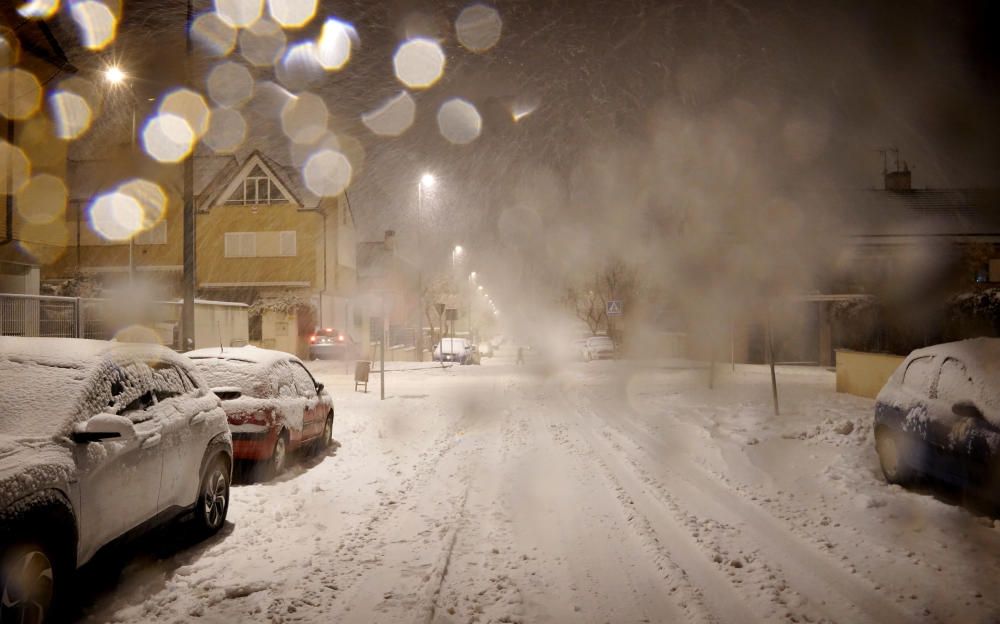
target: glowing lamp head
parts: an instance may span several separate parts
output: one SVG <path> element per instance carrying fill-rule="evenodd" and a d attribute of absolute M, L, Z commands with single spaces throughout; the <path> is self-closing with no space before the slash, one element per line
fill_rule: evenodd
<path fill-rule="evenodd" d="M 104 78 L 109 84 L 117 86 L 123 84 L 127 78 L 127 76 L 121 68 L 115 65 L 112 65 L 105 69 L 104 74 Z"/>
<path fill-rule="evenodd" d="M 463 252 L 463 247 L 460 245 L 456 245 L 454 249 L 454 253 L 457 255 L 461 255 Z"/>
<path fill-rule="evenodd" d="M 436 181 L 433 175 L 426 173 L 421 177 L 420 182 L 421 186 L 427 188 L 431 188 L 435 185 Z"/>

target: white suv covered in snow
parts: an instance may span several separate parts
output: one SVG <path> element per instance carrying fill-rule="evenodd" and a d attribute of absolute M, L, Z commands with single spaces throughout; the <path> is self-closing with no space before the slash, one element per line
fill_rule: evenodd
<path fill-rule="evenodd" d="M 206 536 L 221 528 L 228 510 L 233 444 L 219 399 L 203 384 L 188 359 L 160 346 L 58 338 L 0 338 L 0 622 L 40 622 L 48 620 L 73 571 L 110 542 L 193 510 L 195 528 Z"/>

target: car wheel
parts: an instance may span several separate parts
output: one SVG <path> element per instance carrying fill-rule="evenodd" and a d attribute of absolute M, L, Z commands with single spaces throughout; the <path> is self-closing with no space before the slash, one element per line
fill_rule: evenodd
<path fill-rule="evenodd" d="M 70 572 L 65 565 L 60 565 L 61 559 L 54 549 L 41 540 L 32 540 L 15 544 L 4 550 L 0 564 L 0 622 L 10 622 L 39 624 L 54 621 L 53 611 L 58 604 L 56 598 L 57 592 L 61 597 L 64 580 Z"/>
<path fill-rule="evenodd" d="M 211 463 L 203 476 L 195 516 L 195 520 L 199 533 L 205 536 L 214 534 L 223 526 L 228 512 L 231 474 L 229 467 L 224 458 L 218 456 Z"/>
<path fill-rule="evenodd" d="M 912 482 L 915 475 L 912 469 L 904 462 L 903 458 L 906 451 L 906 445 L 903 436 L 893 432 L 885 427 L 880 427 L 875 434 L 876 449 L 882 470 L 887 482 L 902 485 Z"/>
<path fill-rule="evenodd" d="M 279 435 L 276 441 L 269 464 L 269 475 L 273 477 L 283 472 L 285 468 L 286 464 L 288 448 L 288 441 L 286 432 L 282 431 Z"/>
<path fill-rule="evenodd" d="M 330 447 L 332 442 L 332 436 L 333 416 L 331 413 L 327 418 L 325 423 L 323 432 L 316 445 L 316 452 L 321 453 L 326 449 Z"/>

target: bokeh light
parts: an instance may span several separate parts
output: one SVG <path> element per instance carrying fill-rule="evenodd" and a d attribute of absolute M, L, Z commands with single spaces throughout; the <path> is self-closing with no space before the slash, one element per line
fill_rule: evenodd
<path fill-rule="evenodd" d="M 243 116 L 236 110 L 228 108 L 215 109 L 212 113 L 209 131 L 203 139 L 204 143 L 217 153 L 232 153 L 242 146 L 246 138 L 247 127 Z"/>
<path fill-rule="evenodd" d="M 0 194 L 10 194 L 18 192 L 28 180 L 31 174 L 31 165 L 29 160 L 20 148 L 0 139 Z"/>
<path fill-rule="evenodd" d="M 239 33 L 239 45 L 242 56 L 249 62 L 258 67 L 266 67 L 273 66 L 283 55 L 287 41 L 283 30 L 274 22 L 265 19 L 256 22 L 248 28 Z"/>
<path fill-rule="evenodd" d="M 307 87 L 324 76 L 324 69 L 319 62 L 317 44 L 313 41 L 303 41 L 288 47 L 284 57 L 281 62 L 276 68 L 276 76 L 286 86 L 292 89 L 301 90 Z"/>
<path fill-rule="evenodd" d="M 472 142 L 480 135 L 482 127 L 482 119 L 475 106 L 465 100 L 459 98 L 455 98 L 443 103 L 438 112 L 437 119 L 440 131 L 443 137 L 454 144 L 467 144 Z"/>
<path fill-rule="evenodd" d="M 106 4 L 97 0 L 83 0 L 74 2 L 70 6 L 71 14 L 79 29 L 81 44 L 91 50 L 99 50 L 104 48 L 115 39 L 118 19 Z"/>
<path fill-rule="evenodd" d="M 50 223 L 64 217 L 68 193 L 64 182 L 59 178 L 50 174 L 41 174 L 33 177 L 17 192 L 15 204 L 18 215 L 28 223 L 39 225 Z"/>
<path fill-rule="evenodd" d="M 20 49 L 19 44 L 15 32 L 0 24 L 0 67 L 10 67 L 18 64 Z"/>
<path fill-rule="evenodd" d="M 133 324 L 119 329 L 114 335 L 113 340 L 123 343 L 142 344 L 164 344 L 164 340 L 160 333 L 154 328 L 139 324 Z"/>
<path fill-rule="evenodd" d="M 316 12 L 317 0 L 268 0 L 268 9 L 273 20 L 285 28 L 300 28 L 312 20 Z"/>
<path fill-rule="evenodd" d="M 32 116 L 39 108 L 42 95 L 42 88 L 38 81 L 32 73 L 19 68 L 12 68 L 0 70 L 0 116 L 17 120 L 23 120 Z"/>
<path fill-rule="evenodd" d="M 314 194 L 321 197 L 333 197 L 341 194 L 349 186 L 353 171 L 349 159 L 343 154 L 334 150 L 321 150 L 309 157 L 303 168 L 303 178 L 307 187 Z"/>
<path fill-rule="evenodd" d="M 261 18 L 263 10 L 263 0 L 215 0 L 215 5 L 216 11 L 221 19 L 230 25 L 235 28 L 245 28 L 249 27 L 255 23 Z"/>
<path fill-rule="evenodd" d="M 151 181 L 143 179 L 132 179 L 121 184 L 118 188 L 117 192 L 136 200 L 143 212 L 142 229 L 147 230 L 155 226 L 165 218 L 168 200 L 166 194 L 159 185 Z"/>
<path fill-rule="evenodd" d="M 159 107 L 159 114 L 164 115 L 170 115 L 178 117 L 186 121 L 188 126 L 194 133 L 196 139 L 200 138 L 209 130 L 210 110 L 202 95 L 191 90 L 182 88 L 172 92 L 165 97 Z"/>
<path fill-rule="evenodd" d="M 289 99 L 281 109 L 281 122 L 283 131 L 288 138 L 297 143 L 314 143 L 326 132 L 328 120 L 328 112 L 325 102 L 317 95 L 310 93 L 303 93 Z"/>
<path fill-rule="evenodd" d="M 93 117 L 91 109 L 85 98 L 75 93 L 56 89 L 49 97 L 49 104 L 55 127 L 55 135 L 61 139 L 70 140 L 78 138 L 86 132 L 89 128 Z"/>
<path fill-rule="evenodd" d="M 443 73 L 445 62 L 445 55 L 437 42 L 423 38 L 415 38 L 402 44 L 395 54 L 393 62 L 396 76 L 403 83 L 411 88 L 428 88 L 440 79 Z"/>
<path fill-rule="evenodd" d="M 362 122 L 374 133 L 381 136 L 398 136 L 405 132 L 414 122 L 416 111 L 416 104 L 413 98 L 405 91 L 388 100 L 375 109 L 362 115 Z"/>
<path fill-rule="evenodd" d="M 455 23 L 457 38 L 464 47 L 474 52 L 484 52 L 495 46 L 500 39 L 502 28 L 502 21 L 497 10 L 479 3 L 468 7 L 461 12 Z"/>
<path fill-rule="evenodd" d="M 211 70 L 207 80 L 207 86 L 209 97 L 218 105 L 228 107 L 240 106 L 252 97 L 254 88 L 254 80 L 248 69 L 241 64 L 233 62 L 225 62 L 218 65 Z"/>
<path fill-rule="evenodd" d="M 318 61 L 323 68 L 329 71 L 340 70 L 349 60 L 351 55 L 353 27 L 335 18 L 328 18 L 324 23 L 316 48 Z"/>
<path fill-rule="evenodd" d="M 59 0 L 30 0 L 20 5 L 17 10 L 23 17 L 31 19 L 47 19 L 54 15 L 59 8 L 60 3 Z"/>
<path fill-rule="evenodd" d="M 93 231 L 105 239 L 111 241 L 127 241 L 143 229 L 145 216 L 140 202 L 134 197 L 116 190 L 109 193 L 102 194 L 95 198 L 88 209 L 88 220 Z"/>
<path fill-rule="evenodd" d="M 224 20 L 216 12 L 208 12 L 197 17 L 191 25 L 192 38 L 197 42 L 208 52 L 213 55 L 223 57 L 231 53 L 235 46 L 237 38 L 237 31 L 234 26 Z"/>
<path fill-rule="evenodd" d="M 143 148 L 149 156 L 160 162 L 175 163 L 185 159 L 192 151 L 196 141 L 196 136 L 194 131 L 185 119 L 176 115 L 161 113 L 149 120 L 143 129 L 142 136 Z"/>

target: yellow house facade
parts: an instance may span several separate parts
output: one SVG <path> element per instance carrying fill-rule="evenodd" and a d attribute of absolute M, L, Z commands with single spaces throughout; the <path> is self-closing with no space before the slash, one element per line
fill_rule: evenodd
<path fill-rule="evenodd" d="M 240 159 L 236 157 L 195 157 L 195 177 L 197 290 L 199 299 L 247 303 L 250 307 L 249 336 L 251 344 L 306 355 L 309 335 L 319 326 L 334 327 L 350 333 L 354 323 L 354 301 L 356 286 L 356 247 L 355 224 L 346 195 L 329 198 L 313 196 L 301 182 L 298 171 L 255 151 Z M 74 276 L 83 276 L 99 284 L 104 292 L 123 288 L 130 278 L 161 298 L 179 298 L 183 263 L 183 205 L 176 175 L 157 182 L 164 191 L 166 208 L 162 219 L 133 238 L 133 244 L 103 238 L 90 213 L 95 197 L 120 183 L 120 176 L 104 162 L 70 163 L 76 178 L 71 204 L 71 242 L 62 258 L 48 269 L 43 277 L 55 283 Z"/>

